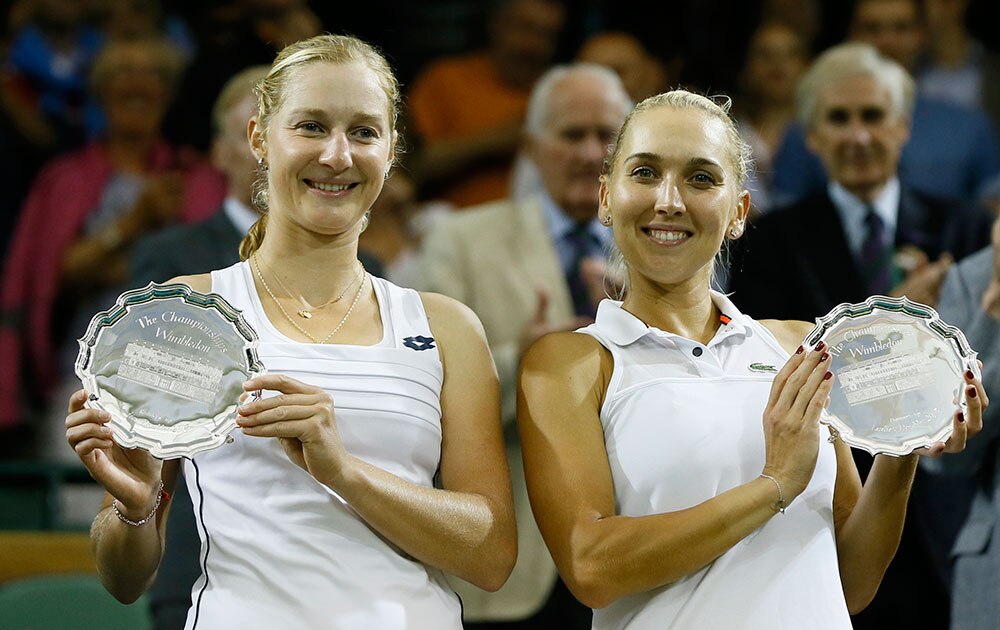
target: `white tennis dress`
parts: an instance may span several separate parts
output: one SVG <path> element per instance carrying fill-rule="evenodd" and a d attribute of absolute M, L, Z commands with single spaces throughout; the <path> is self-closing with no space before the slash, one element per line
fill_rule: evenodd
<path fill-rule="evenodd" d="M 701 503 L 758 477 L 766 460 L 762 418 L 775 373 L 790 357 L 763 325 L 740 313 L 724 295 L 712 292 L 713 301 L 725 317 L 714 338 L 706 345 L 650 327 L 621 307 L 621 302 L 602 301 L 594 324 L 579 331 L 591 335 L 610 351 L 615 364 L 600 417 L 613 479 L 617 514 L 635 517 L 681 510 Z M 594 612 L 594 629 L 665 630 L 843 630 L 852 628 L 839 576 L 832 507 L 836 470 L 835 449 L 824 438 L 826 430 L 821 432 L 818 462 L 811 482 L 787 509 L 702 569 L 670 585 L 624 598 Z"/>
<path fill-rule="evenodd" d="M 439 571 L 409 558 L 382 539 L 331 490 L 289 460 L 276 439 L 248 437 L 236 429 L 231 442 L 183 463 L 202 542 L 202 574 L 194 586 L 186 630 L 231 628 L 272 630 L 461 628 L 461 605 Z M 338 431 L 348 452 L 415 484 L 430 487 L 439 464 L 442 442 L 440 396 L 443 368 L 418 294 L 372 276 L 385 338 L 375 346 L 305 344 L 291 340 L 278 331 L 265 316 L 247 262 L 212 273 L 212 289 L 238 308 L 260 335 L 259 355 L 268 372 L 284 374 L 324 389 L 333 396 Z"/>

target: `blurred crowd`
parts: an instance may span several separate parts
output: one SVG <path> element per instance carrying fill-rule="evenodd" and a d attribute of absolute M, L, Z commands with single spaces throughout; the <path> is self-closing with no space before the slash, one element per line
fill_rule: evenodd
<path fill-rule="evenodd" d="M 729 96 L 744 138 L 752 147 L 750 244 L 735 253 L 736 267 L 718 274 L 721 287 L 737 287 L 736 301 L 753 317 L 816 317 L 824 312 L 769 312 L 779 300 L 759 297 L 760 311 L 739 298 L 763 291 L 787 263 L 781 254 L 823 234 L 781 231 L 782 211 L 826 194 L 831 180 L 853 190 L 837 171 L 838 152 L 853 150 L 818 132 L 802 105 L 809 88 L 802 83 L 817 55 L 844 41 L 868 44 L 911 76 L 916 90 L 901 138 L 883 140 L 877 133 L 860 145 L 890 167 L 884 179 L 959 218 L 972 233 L 959 247 L 933 239 L 948 237 L 942 229 L 897 265 L 911 276 L 908 291 L 935 305 L 950 265 L 989 243 L 990 214 L 1000 213 L 1000 42 L 984 18 L 992 2 L 978 0 L 691 0 L 654 7 L 599 0 L 373 0 L 355 5 L 315 0 L 16 0 L 6 5 L 0 49 L 0 255 L 4 261 L 0 311 L 0 458 L 73 460 L 61 427 L 68 393 L 79 386 L 72 372 L 79 339 L 94 312 L 108 307 L 122 290 L 175 275 L 203 272 L 237 260 L 236 244 L 255 219 L 250 186 L 256 166 L 245 142 L 247 120 L 254 110 L 253 84 L 283 45 L 323 32 L 351 33 L 379 45 L 396 67 L 404 88 L 404 151 L 401 165 L 387 181 L 360 242 L 370 270 L 402 286 L 458 293 L 482 318 L 504 381 L 505 427 L 511 428 L 513 373 L 522 350 L 545 331 L 578 326 L 609 283 L 599 258 L 607 244 L 596 227 L 589 242 L 553 227 L 553 208 L 576 221 L 596 220 L 597 182 L 605 152 L 629 108 L 616 96 L 587 110 L 585 89 L 568 98 L 535 85 L 555 65 L 578 61 L 612 70 L 632 104 L 673 87 Z M 501 297 L 478 309 L 474 292 L 488 285 L 505 296 L 498 267 L 514 267 L 533 253 L 505 249 L 489 260 L 508 222 L 534 220 L 538 228 L 516 238 L 550 233 L 563 270 L 581 284 L 546 288 L 544 278 L 515 277 L 526 297 Z M 913 567 L 942 588 L 921 590 L 919 597 L 941 597 L 940 606 L 928 612 L 917 594 L 909 604 L 927 629 L 947 622 L 947 561 L 937 558 Z M 754 245 L 775 252 L 776 268 L 762 271 L 751 261 Z M 478 224 L 460 217 L 488 203 L 496 221 Z M 948 524 L 926 523 L 928 533 L 954 538 Z M 185 225 L 208 226 L 217 232 L 184 232 Z M 538 208 L 520 202 L 541 198 Z"/>

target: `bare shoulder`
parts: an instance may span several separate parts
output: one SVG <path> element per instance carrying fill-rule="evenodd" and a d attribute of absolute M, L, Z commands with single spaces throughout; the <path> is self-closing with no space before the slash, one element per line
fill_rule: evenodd
<path fill-rule="evenodd" d="M 775 337 L 784 349 L 790 354 L 794 354 L 803 341 L 806 336 L 816 326 L 808 322 L 797 320 L 761 320 L 760 323 L 768 329 Z"/>
<path fill-rule="evenodd" d="M 204 274 L 178 276 L 169 280 L 168 283 L 180 283 L 189 286 L 192 290 L 204 293 L 210 292 L 212 283 L 211 278 L 211 274 L 206 273 Z"/>
<path fill-rule="evenodd" d="M 473 310 L 461 302 L 450 297 L 438 293 L 428 292 L 420 292 L 419 294 L 432 330 L 436 336 L 441 335 L 451 336 L 460 335 L 477 335 L 485 337 L 484 329 L 478 317 Z"/>
<path fill-rule="evenodd" d="M 545 335 L 535 342 L 524 355 L 521 363 L 522 381 L 538 377 L 543 378 L 554 377 L 568 385 L 580 385 L 585 387 L 607 382 L 613 367 L 610 352 L 591 335 L 574 332 L 558 332 Z"/>

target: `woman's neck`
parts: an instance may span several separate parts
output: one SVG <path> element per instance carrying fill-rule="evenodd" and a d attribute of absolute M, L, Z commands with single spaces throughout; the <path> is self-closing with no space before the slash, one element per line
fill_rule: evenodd
<path fill-rule="evenodd" d="M 275 221 L 269 221 L 265 239 L 254 256 L 265 277 L 277 275 L 276 283 L 312 305 L 323 304 L 340 294 L 347 285 L 356 281 L 360 268 L 357 253 L 358 244 L 357 237 L 324 237 L 311 233 L 282 226 Z"/>
<path fill-rule="evenodd" d="M 705 344 L 713 338 L 719 326 L 719 311 L 712 300 L 707 280 L 699 275 L 676 285 L 661 285 L 645 280 L 632 283 L 623 304 L 624 308 L 648 325 Z"/>

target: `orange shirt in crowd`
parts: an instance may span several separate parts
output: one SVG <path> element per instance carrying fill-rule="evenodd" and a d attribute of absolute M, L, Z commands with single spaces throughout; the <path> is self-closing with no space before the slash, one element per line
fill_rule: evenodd
<path fill-rule="evenodd" d="M 526 112 L 530 91 L 516 88 L 503 83 L 495 67 L 485 52 L 444 59 L 431 64 L 414 82 L 408 96 L 409 115 L 416 132 L 425 143 L 452 139 L 506 125 L 521 120 Z M 485 165 L 445 186 L 441 197 L 459 207 L 474 205 L 508 197 L 511 159 Z"/>

